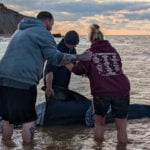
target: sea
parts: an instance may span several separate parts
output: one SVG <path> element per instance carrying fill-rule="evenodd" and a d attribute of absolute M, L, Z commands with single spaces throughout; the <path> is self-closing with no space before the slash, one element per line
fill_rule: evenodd
<path fill-rule="evenodd" d="M 78 125 L 72 126 L 42 127 L 36 128 L 35 133 L 35 137 L 34 144 L 27 146 L 23 145 L 21 135 L 21 129 L 15 129 L 12 139 L 16 145 L 9 145 L 7 146 L 0 142 L 0 150 L 5 150 L 9 149 L 14 150 L 23 150 L 21 149 L 30 150 L 150 150 L 150 118 L 143 118 L 141 119 L 136 119 L 128 120 L 127 133 L 128 131 L 129 142 L 126 146 L 120 145 L 117 143 L 115 123 L 110 123 L 106 124 L 105 131 L 105 139 L 103 143 L 99 144 L 94 141 L 94 133 L 93 128 L 89 128 L 84 126 Z M 116 48 L 120 55 L 122 59 L 123 68 L 124 72 L 128 77 L 130 81 L 131 85 L 131 104 L 141 104 L 150 105 L 150 35 L 142 35 L 134 36 L 124 35 L 122 36 L 118 35 L 113 36 L 105 36 L 105 39 L 110 41 L 111 44 Z M 69 88 L 85 96 L 90 99 L 92 98 L 90 91 L 89 83 L 88 79 L 83 77 L 72 74 Z M 90 44 L 86 36 L 81 36 L 79 45 L 76 47 L 77 53 L 81 53 L 85 50 L 89 48 Z M 7 36 L 0 36 L 0 60 L 4 54 L 11 37 Z M 41 89 L 43 82 L 42 78 L 38 86 L 38 90 L 37 105 L 45 101 L 44 93 Z M 57 44 L 61 39 L 60 38 L 55 38 Z M 1 139 L 1 133 L 0 135 L 0 141 Z"/>

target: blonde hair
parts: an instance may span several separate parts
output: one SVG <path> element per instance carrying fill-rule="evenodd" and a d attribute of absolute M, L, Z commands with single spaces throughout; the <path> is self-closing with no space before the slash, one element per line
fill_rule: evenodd
<path fill-rule="evenodd" d="M 100 30 L 100 26 L 96 24 L 92 24 L 90 27 L 89 32 L 89 41 L 92 42 L 96 41 L 97 40 L 104 40 L 103 34 Z"/>

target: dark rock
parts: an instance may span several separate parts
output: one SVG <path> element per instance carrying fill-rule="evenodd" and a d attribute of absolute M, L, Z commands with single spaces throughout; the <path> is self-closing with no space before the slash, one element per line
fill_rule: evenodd
<path fill-rule="evenodd" d="M 56 33 L 52 35 L 57 38 L 61 37 L 63 36 L 59 33 Z"/>
<path fill-rule="evenodd" d="M 24 15 L 20 14 L 17 12 L 13 10 L 7 8 L 4 4 L 0 3 L 0 35 L 10 35 L 14 33 L 14 32 L 17 28 L 18 24 L 22 18 L 27 17 Z M 63 36 L 59 33 L 54 34 L 52 35 L 57 38 L 61 37 Z"/>
<path fill-rule="evenodd" d="M 1 3 L 0 4 L 0 34 L 12 34 L 17 28 L 17 26 L 20 20 L 24 17 L 25 17 L 24 15 L 20 14 L 17 12 L 10 9 L 9 9 Z"/>

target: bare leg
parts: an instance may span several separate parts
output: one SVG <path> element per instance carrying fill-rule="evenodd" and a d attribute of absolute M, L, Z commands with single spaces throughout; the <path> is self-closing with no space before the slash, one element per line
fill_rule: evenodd
<path fill-rule="evenodd" d="M 127 126 L 127 119 L 121 119 L 117 118 L 115 119 L 117 131 L 117 136 L 118 142 L 123 144 L 127 144 L 128 140 L 126 128 Z"/>
<path fill-rule="evenodd" d="M 13 134 L 14 125 L 13 124 L 9 124 L 9 122 L 4 120 L 2 120 L 2 140 L 6 141 L 10 141 Z"/>
<path fill-rule="evenodd" d="M 105 117 L 103 117 L 99 115 L 95 115 L 95 129 L 94 127 L 95 135 L 95 140 L 99 142 L 103 142 L 104 138 L 104 129 L 105 121 Z"/>
<path fill-rule="evenodd" d="M 24 123 L 22 126 L 22 136 L 24 144 L 27 144 L 32 142 L 34 137 L 34 122 L 27 122 L 29 123 Z"/>

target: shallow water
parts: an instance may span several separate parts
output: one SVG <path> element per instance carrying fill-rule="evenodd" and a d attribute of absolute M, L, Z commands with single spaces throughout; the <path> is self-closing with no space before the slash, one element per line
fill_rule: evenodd
<path fill-rule="evenodd" d="M 13 140 L 17 145 L 13 148 L 9 148 L 12 150 L 30 149 L 41 150 L 100 150 L 98 149 L 107 150 L 125 150 L 150 150 L 150 118 L 142 118 L 144 119 L 129 120 L 127 129 L 129 137 L 129 143 L 126 148 L 119 145 L 117 145 L 115 124 L 107 124 L 105 134 L 105 140 L 103 144 L 99 145 L 94 141 L 93 136 L 93 128 L 89 128 L 82 126 L 58 127 L 41 128 L 37 128 L 35 132 L 35 140 L 34 145 L 27 147 L 22 146 L 21 132 L 18 128 L 14 130 Z M 149 43 L 150 36 L 106 36 L 106 39 L 109 39 L 113 46 L 117 49 L 121 56 L 123 63 L 124 72 L 126 73 L 130 80 L 131 84 L 131 103 L 137 103 L 150 105 L 150 91 L 149 93 L 150 85 L 150 50 L 150 41 Z M 73 75 L 72 76 L 70 85 L 70 89 L 74 90 L 82 94 L 91 99 L 89 84 L 88 79 Z M 1 58 L 9 42 L 9 38 L 0 37 L 0 58 Z M 80 53 L 84 50 L 88 48 L 89 44 L 86 38 L 82 36 L 80 44 L 77 48 L 78 53 Z M 44 93 L 40 90 L 43 81 L 41 80 L 38 86 L 38 93 L 37 104 L 44 101 Z M 0 146 L 0 150 L 9 149 L 1 143 Z M 60 39 L 56 39 L 57 43 Z"/>

